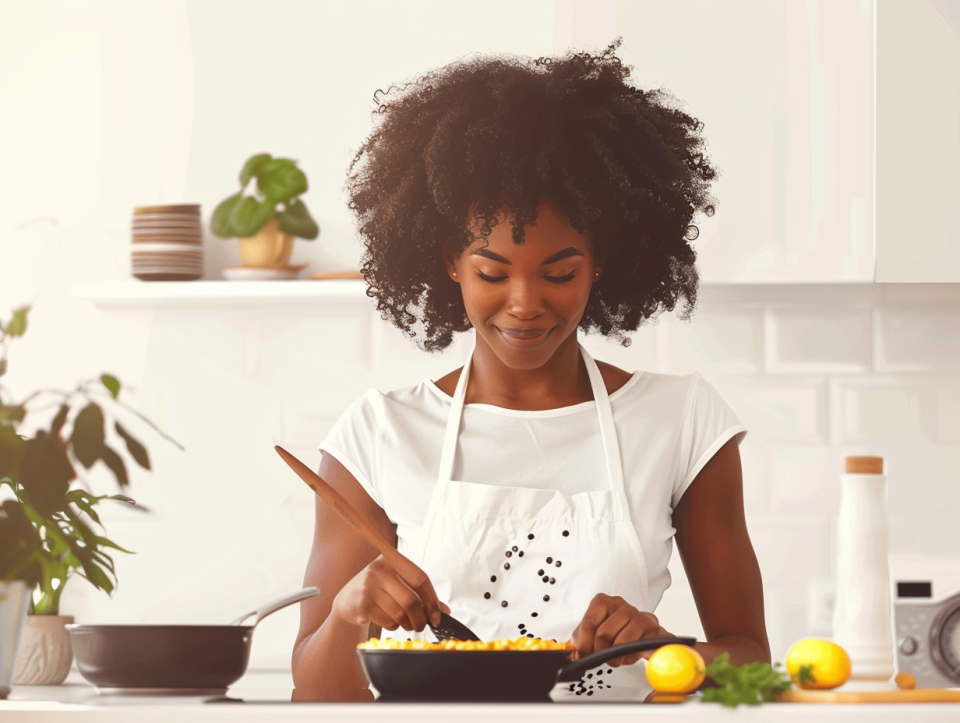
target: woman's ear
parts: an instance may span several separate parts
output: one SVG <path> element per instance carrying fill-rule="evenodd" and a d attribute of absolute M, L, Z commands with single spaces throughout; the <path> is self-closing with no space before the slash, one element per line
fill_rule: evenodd
<path fill-rule="evenodd" d="M 453 281 L 460 284 L 460 279 L 458 275 L 452 254 L 445 247 L 442 252 L 443 253 L 444 261 L 448 274 Z"/>

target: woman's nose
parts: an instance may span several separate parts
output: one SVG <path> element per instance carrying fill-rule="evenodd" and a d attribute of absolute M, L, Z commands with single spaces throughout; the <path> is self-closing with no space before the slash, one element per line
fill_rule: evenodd
<path fill-rule="evenodd" d="M 544 313 L 546 309 L 542 295 L 536 282 L 519 279 L 513 279 L 510 284 L 507 312 L 521 320 L 532 319 Z"/>

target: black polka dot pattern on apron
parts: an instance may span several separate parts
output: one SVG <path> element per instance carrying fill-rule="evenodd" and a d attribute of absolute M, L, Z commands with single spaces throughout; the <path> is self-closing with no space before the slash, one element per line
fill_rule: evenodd
<path fill-rule="evenodd" d="M 512 560 L 503 562 L 503 570 L 511 570 L 511 564 L 523 564 L 519 559 L 524 556 L 525 551 L 520 549 L 519 544 L 511 545 L 504 552 L 505 557 Z M 536 571 L 543 584 L 556 584 L 557 580 L 546 573 L 545 569 L 542 567 Z M 522 622 L 517 625 L 521 636 L 536 638 L 536 634 L 529 630 L 526 623 Z M 552 555 L 544 558 L 547 565 L 554 565 L 559 568 L 561 564 L 560 560 L 555 560 Z M 491 600 L 495 595 L 491 592 L 485 592 L 483 596 L 485 600 Z M 490 582 L 494 583 L 498 581 L 498 575 L 490 575 Z M 501 600 L 500 605 L 504 608 L 508 608 L 508 600 Z M 550 601 L 550 595 L 544 595 L 542 599 L 545 603 Z M 535 611 L 530 613 L 530 618 L 537 618 L 539 613 Z M 535 539 L 534 533 L 528 533 L 527 540 Z"/>

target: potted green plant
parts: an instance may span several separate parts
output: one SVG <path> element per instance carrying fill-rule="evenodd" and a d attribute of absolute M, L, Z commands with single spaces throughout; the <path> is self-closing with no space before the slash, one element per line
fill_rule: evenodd
<path fill-rule="evenodd" d="M 73 622 L 73 617 L 60 615 L 59 602 L 67 582 L 74 577 L 83 577 L 96 588 L 111 594 L 117 582 L 112 551 L 129 552 L 108 538 L 96 508 L 105 499 L 136 506 L 134 499 L 122 494 L 94 495 L 82 473 L 101 461 L 113 475 L 121 491 L 130 484 L 125 458 L 107 442 L 108 419 L 131 459 L 144 469 L 150 470 L 149 452 L 126 428 L 119 417 L 133 414 L 175 444 L 148 420 L 120 400 L 121 384 L 117 378 L 105 373 L 97 379 L 84 381 L 71 391 L 43 389 L 16 403 L 0 384 L 0 493 L 5 493 L 0 520 L 0 583 L 17 589 L 20 601 L 25 588 L 28 612 L 22 634 L 12 616 L 0 614 L 0 639 L 20 639 L 12 682 L 23 684 L 60 684 L 67 675 L 73 658 L 65 625 Z M 0 377 L 7 371 L 8 343 L 26 332 L 28 308 L 16 309 L 10 322 L 0 325 Z M 55 408 L 48 424 L 37 424 L 34 419 Z M 9 672 L 5 683 L 0 669 L 0 691 L 9 686 Z M 33 428 L 32 436 L 21 435 L 21 429 Z"/>
<path fill-rule="evenodd" d="M 211 220 L 211 231 L 219 237 L 239 239 L 242 262 L 247 267 L 286 267 L 289 263 L 295 237 L 311 240 L 318 238 L 319 228 L 300 197 L 309 188 L 306 177 L 293 160 L 273 157 L 265 152 L 253 156 L 246 161 L 239 175 L 241 190 L 225 199 L 216 207 Z"/>

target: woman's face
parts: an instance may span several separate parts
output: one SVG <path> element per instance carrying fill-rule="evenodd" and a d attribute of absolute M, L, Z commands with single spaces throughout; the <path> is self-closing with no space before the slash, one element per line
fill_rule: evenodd
<path fill-rule="evenodd" d="M 575 333 L 586 306 L 593 283 L 598 279 L 601 270 L 595 259 L 590 238 L 575 230 L 553 201 L 545 200 L 539 205 L 536 223 L 525 228 L 525 243 L 518 245 L 513 242 L 511 220 L 503 214 L 485 242 L 479 240 L 466 249 L 458 259 L 446 259 L 448 273 L 461 287 L 467 315 L 478 335 L 506 366 L 517 369 L 534 369 L 543 366 L 566 338 Z"/>

